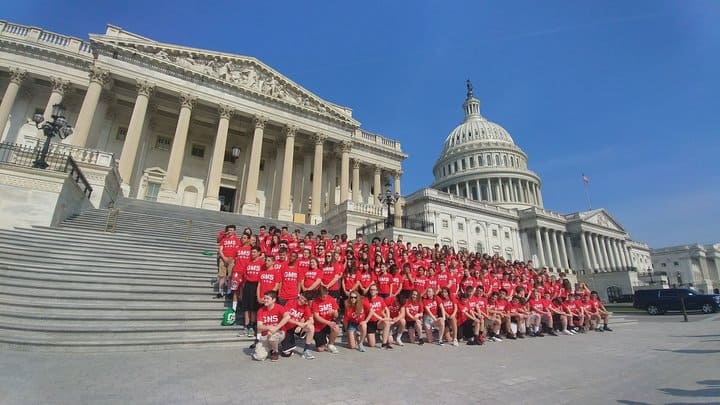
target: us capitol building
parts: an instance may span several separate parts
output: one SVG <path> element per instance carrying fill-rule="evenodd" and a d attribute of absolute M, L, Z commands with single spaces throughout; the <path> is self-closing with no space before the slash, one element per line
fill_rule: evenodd
<path fill-rule="evenodd" d="M 649 246 L 630 239 L 626 230 L 604 208 L 562 215 L 544 208 L 541 178 L 528 167 L 528 157 L 503 127 L 486 119 L 468 80 L 463 121 L 448 134 L 433 169 L 434 181 L 429 187 L 410 193 L 401 193 L 402 163 L 407 157 L 397 140 L 364 130 L 350 108 L 324 100 L 255 58 L 161 43 L 110 25 L 104 34 L 91 34 L 87 41 L 0 20 L 0 127 L 3 142 L 35 149 L 45 140 L 30 118 L 39 112 L 49 120 L 53 104 L 63 103 L 68 121 L 74 124 L 74 135 L 52 144 L 51 152 L 71 154 L 94 187 L 90 202 L 96 208 L 105 208 L 120 196 L 268 218 L 268 223 L 317 223 L 334 233 L 354 234 L 356 230 L 431 245 L 435 243 L 517 259 L 532 259 L 536 267 L 546 266 L 554 273 L 564 272 L 597 288 L 604 297 L 614 287 L 627 293 L 644 284 L 643 278 L 651 269 Z M 28 174 L 13 174 L 0 159 L 0 192 L 32 189 L 39 182 Z M 32 218 L 21 221 L 22 213 L 1 217 L 3 227 L 33 224 Z M 400 196 L 390 216 L 380 198 L 387 193 Z M 395 227 L 383 227 L 386 216 L 395 218 Z"/>

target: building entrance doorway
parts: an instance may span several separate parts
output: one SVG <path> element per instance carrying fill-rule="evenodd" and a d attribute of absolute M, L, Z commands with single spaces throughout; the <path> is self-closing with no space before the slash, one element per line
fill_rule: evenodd
<path fill-rule="evenodd" d="M 234 212 L 234 207 L 236 189 L 221 187 L 220 186 L 218 199 L 220 202 L 220 211 L 227 212 Z"/>

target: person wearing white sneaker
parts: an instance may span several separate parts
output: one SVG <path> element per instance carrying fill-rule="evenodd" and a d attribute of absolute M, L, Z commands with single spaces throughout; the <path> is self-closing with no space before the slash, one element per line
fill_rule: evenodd
<path fill-rule="evenodd" d="M 357 291 L 351 291 L 348 296 L 348 298 L 345 302 L 344 326 L 344 330 L 347 336 L 348 342 L 348 348 L 353 349 L 357 349 L 362 352 L 364 352 L 363 342 L 367 334 L 367 324 L 366 319 L 368 315 Z M 356 333 L 359 333 L 359 340 L 356 342 Z"/>
<path fill-rule="evenodd" d="M 338 315 L 338 306 L 337 302 L 333 297 L 329 296 L 327 287 L 321 285 L 318 289 L 319 296 L 313 300 L 311 306 L 314 319 L 314 323 L 315 333 L 314 338 L 317 352 L 322 352 L 327 349 L 330 353 L 337 354 L 337 349 L 334 345 L 340 330 L 339 326 L 335 321 Z"/>
<path fill-rule="evenodd" d="M 425 296 L 423 300 L 424 311 L 423 324 L 425 328 L 427 342 L 432 344 L 433 338 L 433 328 L 437 328 L 438 332 L 438 344 L 442 345 L 445 325 L 445 320 L 439 308 L 438 301 L 433 288 L 427 288 L 425 292 Z"/>
<path fill-rule="evenodd" d="M 568 322 L 572 320 L 572 314 L 566 312 L 562 305 L 561 298 L 555 298 L 551 300 L 551 304 L 549 308 L 553 315 L 555 325 L 557 326 L 556 321 L 559 321 L 561 328 L 560 332 L 565 335 L 573 335 L 567 330 Z"/>
<path fill-rule="evenodd" d="M 410 296 L 404 304 L 403 309 L 405 316 L 406 326 L 408 330 L 409 343 L 415 343 L 417 338 L 418 341 L 422 340 L 422 324 L 423 304 L 420 298 L 420 294 L 417 290 L 413 290 L 410 294 Z"/>
<path fill-rule="evenodd" d="M 390 328 L 395 329 L 394 340 L 397 345 L 404 346 L 401 338 L 406 326 L 405 313 L 405 309 L 399 303 L 396 295 L 391 295 L 385 299 L 386 306 L 389 312 L 390 320 Z M 391 340 L 393 339 L 391 335 Z"/>
<path fill-rule="evenodd" d="M 445 319 L 445 337 L 447 341 L 452 342 L 453 346 L 457 346 L 458 329 L 457 316 L 457 305 L 455 301 L 451 296 L 449 288 L 445 287 L 440 290 L 439 295 L 439 308 L 442 313 L 442 315 Z"/>

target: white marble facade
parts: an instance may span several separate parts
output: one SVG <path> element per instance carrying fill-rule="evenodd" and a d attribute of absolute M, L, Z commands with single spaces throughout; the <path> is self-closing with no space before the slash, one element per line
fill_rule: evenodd
<path fill-rule="evenodd" d="M 349 201 L 377 206 L 377 178 L 384 184 L 400 176 L 402 162 L 406 157 L 398 141 L 363 130 L 352 116 L 352 109 L 324 101 L 255 58 L 160 43 L 110 25 L 103 35 L 90 35 L 89 42 L 39 29 L 0 21 L 0 89 L 4 89 L 0 106 L 0 126 L 3 143 L 36 144 L 40 136 L 28 119 L 36 112 L 48 114 L 50 106 L 61 101 L 66 107 L 68 120 L 75 125 L 75 134 L 63 141 L 78 148 L 113 153 L 126 196 L 211 209 L 221 209 L 264 217 L 318 223 L 334 206 Z M 232 157 L 233 148 L 239 151 L 239 158 Z"/>
<path fill-rule="evenodd" d="M 713 293 L 716 289 L 720 289 L 720 243 L 702 245 L 700 244 L 683 245 L 654 249 L 651 252 L 652 267 L 655 274 L 666 275 L 671 286 L 680 287 L 692 287 L 704 293 Z"/>

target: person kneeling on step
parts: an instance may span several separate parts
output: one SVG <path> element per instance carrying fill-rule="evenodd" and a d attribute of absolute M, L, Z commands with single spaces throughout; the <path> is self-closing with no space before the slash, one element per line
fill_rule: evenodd
<path fill-rule="evenodd" d="M 284 327 L 290 318 L 290 314 L 280 305 L 276 303 L 277 299 L 277 292 L 273 291 L 268 291 L 262 296 L 263 306 L 258 310 L 257 317 L 257 322 L 258 342 L 255 347 L 255 351 L 251 358 L 260 362 L 270 356 L 271 361 L 275 361 L 279 360 L 279 354 L 278 347 L 280 342 L 284 339 L 285 335 Z"/>

